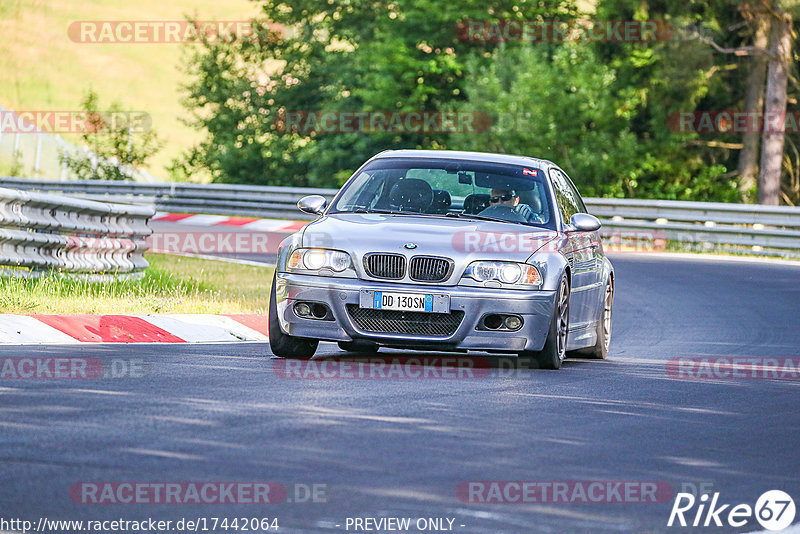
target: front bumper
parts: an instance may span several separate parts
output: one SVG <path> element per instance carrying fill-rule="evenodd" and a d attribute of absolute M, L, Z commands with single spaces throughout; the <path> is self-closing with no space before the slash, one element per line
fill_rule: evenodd
<path fill-rule="evenodd" d="M 517 352 L 525 350 L 541 350 L 545 342 L 555 305 L 555 291 L 497 289 L 454 286 L 439 286 L 387 283 L 348 278 L 337 278 L 286 273 L 278 273 L 276 280 L 277 310 L 281 328 L 288 335 L 332 341 L 368 340 L 385 346 L 427 348 L 443 350 L 483 350 Z M 347 311 L 347 304 L 359 305 L 359 291 L 364 290 L 446 294 L 450 296 L 450 309 L 464 311 L 463 319 L 453 334 L 445 337 L 367 331 L 360 328 Z M 517 332 L 477 330 L 481 317 L 491 313 L 516 314 L 523 318 L 523 325 Z M 326 304 L 331 310 L 334 320 L 321 320 L 297 317 L 293 310 L 294 301 L 308 301 Z"/>

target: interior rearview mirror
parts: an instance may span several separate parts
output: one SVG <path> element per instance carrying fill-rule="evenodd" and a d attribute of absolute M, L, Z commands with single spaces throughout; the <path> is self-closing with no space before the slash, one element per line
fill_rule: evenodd
<path fill-rule="evenodd" d="M 601 222 L 595 216 L 584 213 L 574 213 L 570 219 L 570 224 L 576 231 L 589 232 L 598 230 L 601 226 Z"/>
<path fill-rule="evenodd" d="M 327 206 L 327 200 L 322 195 L 309 195 L 302 198 L 298 201 L 297 206 L 303 212 L 315 215 L 321 215 Z"/>

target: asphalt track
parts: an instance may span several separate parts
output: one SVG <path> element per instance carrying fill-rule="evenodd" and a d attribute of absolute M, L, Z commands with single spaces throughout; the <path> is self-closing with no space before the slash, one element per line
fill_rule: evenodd
<path fill-rule="evenodd" d="M 763 491 L 779 488 L 800 499 L 800 379 L 674 379 L 667 371 L 666 361 L 678 357 L 798 357 L 800 353 L 800 266 L 620 255 L 611 257 L 618 276 L 611 358 L 605 361 L 568 360 L 560 371 L 492 369 L 473 379 L 285 379 L 279 377 L 282 361 L 270 356 L 268 344 L 204 345 L 98 345 L 0 348 L 0 356 L 91 356 L 103 359 L 138 357 L 147 361 L 145 377 L 98 380 L 1 380 L 0 391 L 0 517 L 65 519 L 278 517 L 281 532 L 344 532 L 347 517 L 451 517 L 454 532 L 712 532 L 716 529 L 666 529 L 671 503 L 468 503 L 460 500 L 456 489 L 465 481 L 661 481 L 677 490 L 706 483 L 726 503 L 754 503 Z M 80 481 L 196 482 L 213 481 L 275 481 L 289 488 L 289 502 L 265 505 L 76 504 L 69 499 L 69 486 Z M 295 484 L 325 484 L 325 502 L 295 502 Z M 322 344 L 322 355 L 343 355 L 333 344 Z M 763 529 L 753 521 L 747 527 L 715 530 L 745 532 Z"/>

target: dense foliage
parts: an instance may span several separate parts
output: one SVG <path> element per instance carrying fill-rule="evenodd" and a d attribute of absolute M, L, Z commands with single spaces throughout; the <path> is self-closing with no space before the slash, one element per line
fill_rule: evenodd
<path fill-rule="evenodd" d="M 105 110 L 99 110 L 97 93 L 89 89 L 82 102 L 82 110 L 86 113 L 87 123 L 81 136 L 84 144 L 84 149 L 71 151 L 64 154 L 66 165 L 73 176 L 79 179 L 127 180 L 133 178 L 135 169 L 145 166 L 146 162 L 159 151 L 162 145 L 155 131 L 150 127 L 149 118 L 145 114 L 123 111 L 119 103 L 114 102 Z"/>
<path fill-rule="evenodd" d="M 568 171 L 586 194 L 594 195 L 736 201 L 742 199 L 736 170 L 740 135 L 680 133 L 668 128 L 668 117 L 676 111 L 742 109 L 750 57 L 720 53 L 709 42 L 725 47 L 750 46 L 754 29 L 746 13 L 735 0 L 597 0 L 594 14 L 581 15 L 575 1 L 488 1 L 394 0 L 384 1 L 344 0 L 283 2 L 262 0 L 262 18 L 281 24 L 286 30 L 259 40 L 245 39 L 230 43 L 208 43 L 190 54 L 186 104 L 206 139 L 173 167 L 176 175 L 209 172 L 215 181 L 300 186 L 337 186 L 368 157 L 387 148 L 466 149 L 535 155 L 556 161 Z M 459 30 L 469 20 L 571 20 L 582 16 L 605 20 L 667 20 L 675 30 L 671 39 L 657 42 L 499 42 L 464 39 Z M 388 132 L 294 130 L 282 128 L 287 113 L 299 111 L 444 111 L 474 112 L 493 119 L 490 127 L 466 132 Z M 797 96 L 796 77 L 790 83 L 790 99 Z M 787 190 L 791 199 L 791 168 L 787 164 Z M 791 155 L 794 140 L 788 135 L 787 154 Z"/>

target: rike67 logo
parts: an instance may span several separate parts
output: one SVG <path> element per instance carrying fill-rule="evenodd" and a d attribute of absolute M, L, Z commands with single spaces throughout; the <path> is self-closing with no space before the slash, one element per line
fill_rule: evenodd
<path fill-rule="evenodd" d="M 753 516 L 763 528 L 772 531 L 778 531 L 787 528 L 794 520 L 796 511 L 795 504 L 791 496 L 780 490 L 770 490 L 760 496 L 753 507 L 745 503 L 735 505 L 719 503 L 720 493 L 704 494 L 697 498 L 692 493 L 678 493 L 676 497 L 666 526 L 719 527 L 741 527 L 747 525 Z"/>

